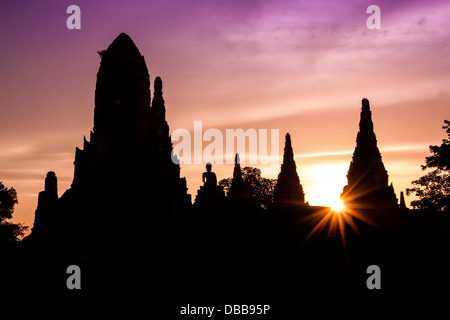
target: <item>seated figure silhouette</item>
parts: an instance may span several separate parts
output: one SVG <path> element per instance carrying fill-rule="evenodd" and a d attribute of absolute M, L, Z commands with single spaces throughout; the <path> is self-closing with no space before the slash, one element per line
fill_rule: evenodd
<path fill-rule="evenodd" d="M 212 164 L 208 162 L 206 165 L 206 169 L 207 171 L 202 174 L 202 182 L 204 183 L 204 187 L 207 188 L 213 188 L 217 186 L 217 179 L 215 173 L 211 171 L 212 167 Z"/>
<path fill-rule="evenodd" d="M 206 165 L 206 172 L 203 172 L 202 177 L 203 186 L 200 186 L 194 204 L 194 208 L 205 208 L 212 209 L 223 206 L 223 202 L 227 200 L 222 186 L 217 186 L 217 178 L 215 173 L 211 171 L 212 167 L 212 164 L 208 162 Z"/>

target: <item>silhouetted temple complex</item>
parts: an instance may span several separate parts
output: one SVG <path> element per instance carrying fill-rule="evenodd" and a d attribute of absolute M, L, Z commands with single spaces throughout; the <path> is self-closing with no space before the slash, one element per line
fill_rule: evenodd
<path fill-rule="evenodd" d="M 305 204 L 305 196 L 303 190 L 296 168 L 293 151 L 291 143 L 291 139 L 289 133 L 287 133 L 285 139 L 285 145 L 284 150 L 283 161 L 276 185 L 274 191 L 273 199 L 275 205 L 280 204 L 297 205 L 301 205 Z"/>
<path fill-rule="evenodd" d="M 148 249 L 149 236 L 171 245 L 197 232 L 198 243 L 204 242 L 200 229 L 209 230 L 216 239 L 223 237 L 231 230 L 239 230 L 243 239 L 264 229 L 269 218 L 259 215 L 263 207 L 255 201 L 256 197 L 243 177 L 238 153 L 236 155 L 233 175 L 227 199 L 209 162 L 202 177 L 203 184 L 198 191 L 193 208 L 187 190 L 185 178 L 180 178 L 180 167 L 173 154 L 169 127 L 165 118 L 166 112 L 161 78 L 155 77 L 153 99 L 150 92 L 150 80 L 145 60 L 129 36 L 122 33 L 111 44 L 108 49 L 100 52 L 101 62 L 98 72 L 95 95 L 94 124 L 88 141 L 85 137 L 83 148 L 76 148 L 73 181 L 70 187 L 59 199 L 56 174 L 49 171 L 45 181 L 45 190 L 40 193 L 32 233 L 25 241 L 43 249 L 48 245 L 63 247 L 72 255 L 95 254 L 107 250 L 126 249 L 137 246 L 141 249 Z M 388 177 L 378 149 L 368 99 L 363 99 L 356 146 L 347 176 L 348 184 L 344 189 L 341 197 L 348 208 L 375 209 L 398 208 L 393 186 L 388 184 Z M 287 212 L 285 222 L 296 221 L 298 212 L 303 215 L 322 210 L 327 211 L 322 207 L 312 207 L 305 203 L 305 195 L 298 175 L 289 132 L 285 138 L 283 161 L 273 193 L 273 208 L 276 213 Z M 257 231 L 248 231 L 258 225 L 263 229 Z M 402 209 L 406 207 L 402 195 Z M 220 229 L 224 233 L 216 233 Z"/>
<path fill-rule="evenodd" d="M 205 315 L 212 316 L 214 308 L 228 301 L 261 301 L 269 317 L 278 319 L 293 318 L 290 310 L 300 310 L 299 319 L 310 312 L 303 307 L 310 305 L 313 312 L 328 307 L 335 319 L 344 305 L 351 303 L 345 312 L 362 305 L 356 298 L 363 297 L 370 311 L 385 301 L 393 301 L 389 306 L 398 305 L 399 297 L 411 304 L 412 300 L 400 290 L 410 291 L 419 304 L 425 305 L 423 296 L 436 292 L 441 299 L 444 286 L 450 286 L 448 274 L 450 237 L 450 217 L 432 209 L 408 209 L 401 191 L 399 206 L 378 148 L 368 99 L 363 99 L 356 145 L 341 198 L 347 209 L 308 205 L 297 170 L 290 134 L 286 133 L 283 159 L 277 181 L 261 177 L 261 169 L 241 165 L 244 154 L 236 154 L 232 178 L 220 180 L 208 162 L 193 206 L 173 148 L 167 122 L 162 80 L 157 76 L 153 82 L 153 96 L 150 90 L 150 78 L 145 60 L 129 36 L 122 33 L 100 54 L 101 62 L 97 75 L 93 129 L 81 148 L 75 148 L 74 173 L 71 185 L 65 192 L 58 191 L 58 183 L 63 177 L 50 170 L 45 177 L 44 190 L 39 193 L 32 233 L 20 242 L 3 236 L 8 229 L 20 236 L 22 226 L 7 222 L 17 199 L 16 191 L 0 185 L 0 205 L 6 198 L 6 205 L 0 208 L 0 249 L 0 290 L 5 296 L 42 298 L 47 312 L 56 306 L 54 295 L 72 302 L 108 299 L 119 303 L 100 304 L 102 313 L 109 308 L 116 313 L 119 306 L 123 306 L 128 319 L 145 311 L 160 319 L 184 317 L 195 319 Z M 238 135 L 236 130 L 233 139 L 252 142 L 259 142 L 260 156 L 265 154 L 262 143 L 268 143 L 262 136 L 255 141 L 248 133 Z M 230 316 L 252 314 L 250 306 L 230 305 Z M 381 295 L 373 285 L 380 282 L 381 271 Z M 440 300 L 436 299 L 427 309 L 431 310 Z M 278 150 L 271 149 L 271 156 L 278 156 Z M 275 317 L 276 310 L 283 310 L 283 315 Z M 227 133 L 226 154 L 230 152 Z M 423 267 L 423 280 L 417 271 Z M 252 153 L 253 147 L 242 148 Z M 216 309 L 216 319 L 222 312 Z M 344 298 L 336 304 L 336 297 Z M 202 141 L 207 141 L 202 131 Z"/>
<path fill-rule="evenodd" d="M 394 190 L 393 185 L 388 183 L 388 175 L 383 163 L 381 155 L 377 146 L 377 142 L 373 127 L 372 116 L 368 100 L 363 98 L 362 103 L 361 116 L 359 126 L 359 130 L 356 141 L 356 145 L 347 175 L 348 183 L 344 188 L 341 197 L 346 207 L 351 208 L 367 209 L 384 208 L 398 208 L 397 199 Z"/>
<path fill-rule="evenodd" d="M 50 172 L 47 177 L 45 191 L 39 195 L 39 202 L 31 237 L 34 240 L 57 237 L 78 247 L 79 243 L 92 245 L 99 239 L 106 243 L 111 240 L 137 239 L 147 231 L 159 226 L 171 223 L 191 207 L 191 201 L 187 191 L 185 178 L 180 178 L 180 167 L 172 161 L 172 145 L 169 133 L 169 127 L 165 119 L 165 107 L 162 92 L 162 81 L 158 76 L 154 82 L 154 95 L 151 105 L 150 82 L 147 67 L 144 59 L 130 37 L 122 32 L 111 44 L 107 50 L 100 52 L 101 62 L 97 77 L 95 96 L 94 125 L 89 141 L 85 137 L 83 149 L 76 148 L 74 177 L 71 187 L 57 200 L 55 174 Z M 134 230 L 139 225 L 142 230 Z"/>

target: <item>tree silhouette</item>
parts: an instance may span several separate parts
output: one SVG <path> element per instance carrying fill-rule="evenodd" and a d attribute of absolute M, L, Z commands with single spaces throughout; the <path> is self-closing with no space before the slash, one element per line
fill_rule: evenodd
<path fill-rule="evenodd" d="M 444 120 L 445 124 L 442 128 L 445 129 L 449 139 L 443 139 L 443 143 L 439 146 L 435 145 L 431 145 L 430 148 L 431 156 L 426 157 L 425 164 L 421 166 L 422 170 L 431 169 L 435 169 L 411 183 L 416 187 L 406 189 L 407 194 L 415 193 L 420 199 L 411 202 L 411 205 L 416 208 L 423 209 L 435 210 L 446 213 L 450 213 L 450 139 L 450 120 Z"/>
<path fill-rule="evenodd" d="M 14 210 L 14 206 L 18 203 L 17 194 L 16 190 L 12 187 L 8 189 L 8 188 L 4 186 L 2 182 L 0 182 L 0 223 L 4 221 L 6 219 L 10 219 L 12 218 L 12 214 Z"/>
<path fill-rule="evenodd" d="M 9 188 L 5 187 L 1 181 L 0 183 L 0 243 L 10 242 L 18 240 L 19 237 L 23 236 L 28 227 L 24 226 L 21 224 L 14 224 L 10 222 L 6 221 L 12 218 L 14 207 L 18 202 L 16 190 L 13 187 Z"/>
<path fill-rule="evenodd" d="M 273 191 L 277 181 L 276 179 L 271 179 L 262 177 L 260 169 L 247 166 L 247 167 L 242 168 L 242 177 L 243 181 L 248 187 L 255 202 L 261 206 L 261 207 L 266 208 L 272 203 L 273 199 Z M 223 179 L 219 181 L 219 186 L 222 186 L 227 195 L 232 182 L 232 177 L 228 177 L 230 178 Z"/>

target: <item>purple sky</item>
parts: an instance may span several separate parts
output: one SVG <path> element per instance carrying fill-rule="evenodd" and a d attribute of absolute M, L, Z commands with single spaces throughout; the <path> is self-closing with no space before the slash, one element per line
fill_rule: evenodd
<path fill-rule="evenodd" d="M 19 200 L 14 220 L 32 226 L 38 193 L 42 190 L 46 171 L 55 170 L 58 177 L 60 196 L 69 187 L 73 174 L 74 149 L 92 129 L 95 82 L 100 60 L 96 52 L 105 49 L 121 31 L 130 35 L 145 58 L 152 80 L 159 75 L 163 79 L 168 121 L 172 132 L 176 128 L 192 128 L 194 120 L 202 120 L 205 127 L 223 129 L 230 128 L 280 129 L 280 136 L 291 133 L 300 179 L 311 204 L 322 204 L 320 190 L 328 190 L 329 196 L 338 197 L 346 181 L 345 177 L 355 144 L 361 101 L 364 97 L 370 99 L 376 133 L 384 162 L 397 193 L 409 186 L 410 181 L 422 175 L 420 168 L 431 144 L 439 144 L 444 135 L 441 127 L 444 119 L 449 119 L 450 49 L 450 1 L 443 1 L 192 1 L 13 1 L 3 0 L 0 4 L 0 181 L 17 189 Z M 203 165 L 184 165 L 181 172 L 188 178 L 189 192 L 194 195 L 200 183 Z M 81 7 L 81 30 L 68 30 L 66 9 L 71 3 Z M 368 30 L 366 9 L 371 3 L 381 7 L 381 30 Z M 213 167 L 220 180 L 233 174 L 230 166 Z"/>

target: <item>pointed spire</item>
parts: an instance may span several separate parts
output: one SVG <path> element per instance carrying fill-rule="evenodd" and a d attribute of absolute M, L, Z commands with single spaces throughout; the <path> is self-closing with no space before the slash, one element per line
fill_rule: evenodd
<path fill-rule="evenodd" d="M 235 163 L 233 175 L 233 182 L 236 181 L 237 183 L 242 182 L 242 174 L 241 170 L 239 154 L 237 153 L 236 152 L 235 159 Z"/>
<path fill-rule="evenodd" d="M 367 98 L 363 98 L 362 101 L 362 112 L 370 112 L 370 107 L 369 100 Z"/>
<path fill-rule="evenodd" d="M 401 190 L 400 197 L 400 203 L 399 208 L 402 209 L 407 209 L 405 200 L 404 196 L 404 192 L 402 191 Z"/>
<path fill-rule="evenodd" d="M 341 197 L 348 207 L 356 206 L 369 208 L 383 206 L 393 207 L 397 205 L 397 200 L 394 193 L 392 183 L 389 187 L 388 180 L 388 175 L 383 163 L 381 155 L 377 146 L 377 140 L 375 135 L 369 101 L 364 98 L 362 103 L 358 135 L 357 133 L 356 145 L 347 175 L 348 183 L 345 187 Z"/>
<path fill-rule="evenodd" d="M 294 162 L 294 158 L 293 151 L 291 143 L 291 138 L 289 133 L 287 133 L 285 137 L 285 145 L 283 159 L 283 163 L 290 162 L 290 163 Z"/>
<path fill-rule="evenodd" d="M 246 201 L 251 198 L 251 194 L 249 189 L 247 185 L 245 184 L 242 176 L 242 172 L 240 164 L 240 158 L 238 153 L 236 153 L 235 158 L 235 163 L 232 180 L 228 195 L 229 199 L 236 201 Z"/>
<path fill-rule="evenodd" d="M 303 190 L 296 168 L 290 135 L 287 132 L 285 139 L 285 145 L 284 150 L 283 161 L 280 172 L 278 176 L 278 180 L 274 190 L 274 203 L 297 204 L 304 204 L 304 194 Z"/>
<path fill-rule="evenodd" d="M 160 77 L 159 76 L 155 78 L 154 85 L 154 95 L 162 96 L 162 81 Z"/>
<path fill-rule="evenodd" d="M 159 76 L 155 78 L 154 85 L 154 96 L 152 102 L 152 106 L 151 106 L 156 119 L 161 120 L 165 120 L 165 103 L 162 94 L 162 81 L 160 77 Z"/>
<path fill-rule="evenodd" d="M 232 180 L 228 195 L 230 199 L 235 199 L 240 197 L 242 192 L 243 186 L 243 182 L 242 173 L 240 165 L 240 160 L 239 155 L 240 154 L 236 153 L 235 158 L 235 163 Z"/>
<path fill-rule="evenodd" d="M 369 140 L 376 145 L 377 141 L 375 136 L 372 118 L 372 113 L 370 109 L 369 99 L 368 101 L 365 97 L 362 101 L 361 115 L 360 116 L 359 131 L 357 139 L 357 142 L 363 142 L 360 140 Z"/>

